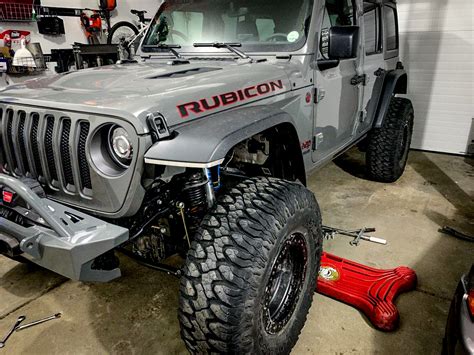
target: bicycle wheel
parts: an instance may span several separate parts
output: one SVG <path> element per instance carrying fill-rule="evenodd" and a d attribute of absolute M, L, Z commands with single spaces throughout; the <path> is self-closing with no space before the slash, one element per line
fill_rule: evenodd
<path fill-rule="evenodd" d="M 108 35 L 107 44 L 119 44 L 122 38 L 128 42 L 139 33 L 138 29 L 131 23 L 124 21 L 122 21 L 115 24 L 111 29 Z"/>

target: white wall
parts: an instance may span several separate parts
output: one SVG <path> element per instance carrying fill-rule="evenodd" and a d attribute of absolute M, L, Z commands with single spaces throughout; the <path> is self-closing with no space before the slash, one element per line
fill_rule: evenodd
<path fill-rule="evenodd" d="M 474 9 L 473 0 L 398 0 L 401 38 L 401 56 L 409 74 L 409 97 L 413 100 L 415 108 L 415 127 L 412 148 L 460 154 L 465 154 L 474 134 Z"/>
<path fill-rule="evenodd" d="M 14 22 L 0 22 L 0 27 L 7 29 L 26 30 L 31 32 L 32 36 L 32 41 L 41 43 L 44 54 L 49 54 L 51 49 L 66 48 L 70 48 L 74 42 L 87 43 L 87 41 L 83 31 L 78 17 L 61 17 L 64 21 L 66 34 L 62 36 L 46 36 L 38 34 L 37 25 L 35 22 L 28 23 Z M 122 20 L 132 21 L 138 18 L 130 13 L 130 9 L 148 10 L 148 17 L 152 17 L 160 5 L 161 0 L 117 0 L 118 5 L 116 10 L 113 12 L 112 25 L 116 22 Z M 98 1 L 94 0 L 42 0 L 42 5 L 47 6 L 81 8 L 98 8 Z"/>

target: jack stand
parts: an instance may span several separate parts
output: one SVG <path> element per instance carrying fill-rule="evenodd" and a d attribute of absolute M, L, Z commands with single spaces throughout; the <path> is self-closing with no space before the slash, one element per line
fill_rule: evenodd
<path fill-rule="evenodd" d="M 376 328 L 383 331 L 394 331 L 398 326 L 400 317 L 399 312 L 394 302 L 395 298 L 401 293 L 415 289 L 417 282 L 416 272 L 407 267 L 400 267 L 389 270 L 376 269 L 323 252 L 316 291 L 321 294 L 350 305 L 362 311 Z"/>

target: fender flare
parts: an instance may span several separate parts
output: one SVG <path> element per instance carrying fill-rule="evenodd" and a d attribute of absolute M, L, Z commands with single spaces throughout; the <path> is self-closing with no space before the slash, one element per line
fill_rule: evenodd
<path fill-rule="evenodd" d="M 372 119 L 374 129 L 375 128 L 381 128 L 385 117 L 389 109 L 391 98 L 396 94 L 407 94 L 408 78 L 406 71 L 402 69 L 397 69 L 390 71 L 384 73 L 378 77 L 374 85 L 372 96 L 367 111 L 368 116 Z"/>
<path fill-rule="evenodd" d="M 158 141 L 145 153 L 145 163 L 150 164 L 194 168 L 208 168 L 222 164 L 228 152 L 239 143 L 259 133 L 278 125 L 288 123 L 296 127 L 294 120 L 289 114 L 271 106 L 254 106 L 221 113 L 200 120 L 196 120 L 175 129 L 170 139 Z"/>

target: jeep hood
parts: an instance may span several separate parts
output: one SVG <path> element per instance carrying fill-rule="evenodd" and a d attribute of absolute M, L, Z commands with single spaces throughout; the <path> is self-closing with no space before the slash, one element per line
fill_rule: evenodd
<path fill-rule="evenodd" d="M 162 61 L 110 66 L 85 70 L 31 80 L 24 83 L 10 86 L 0 90 L 0 102 L 26 104 L 53 109 L 83 111 L 95 114 L 108 114 L 131 120 L 140 134 L 148 131 L 145 121 L 148 114 L 158 112 L 162 114 L 170 127 L 220 111 L 258 101 L 291 90 L 290 82 L 287 74 L 289 63 L 268 62 L 252 63 L 237 61 L 213 61 L 201 60 L 186 64 L 173 65 Z"/>

